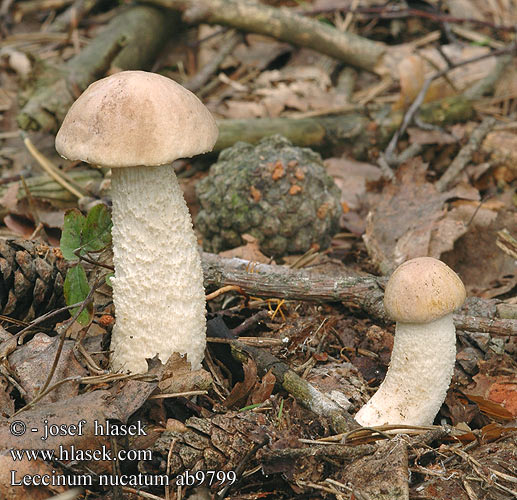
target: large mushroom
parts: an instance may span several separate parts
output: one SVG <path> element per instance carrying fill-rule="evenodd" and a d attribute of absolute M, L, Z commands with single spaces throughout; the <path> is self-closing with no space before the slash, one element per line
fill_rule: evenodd
<path fill-rule="evenodd" d="M 394 344 L 389 368 L 384 380 L 375 394 L 355 416 L 356 421 L 363 426 L 378 426 L 387 424 L 428 425 L 432 423 L 444 400 L 453 374 L 456 351 L 456 339 L 452 313 L 463 304 L 466 294 L 462 281 L 446 264 L 434 258 L 422 257 L 406 261 L 394 271 L 386 287 L 384 301 L 386 311 L 390 317 L 396 321 Z"/>
<path fill-rule="evenodd" d="M 157 355 L 164 363 L 174 351 L 186 355 L 194 370 L 200 367 L 205 347 L 205 301 L 201 263 L 191 219 L 175 174 L 169 164 L 176 159 L 204 153 L 212 149 L 218 134 L 216 123 L 208 110 L 195 95 L 170 79 L 157 74 L 140 71 L 124 71 L 91 84 L 70 108 L 56 137 L 56 149 L 63 157 L 112 168 L 113 240 L 115 276 L 112 282 L 116 317 L 111 346 L 111 366 L 114 371 L 147 372 L 146 359 Z"/>

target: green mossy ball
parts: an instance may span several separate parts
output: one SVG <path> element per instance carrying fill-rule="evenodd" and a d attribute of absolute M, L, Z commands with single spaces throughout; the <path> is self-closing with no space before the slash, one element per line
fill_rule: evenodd
<path fill-rule="evenodd" d="M 261 251 L 266 255 L 277 257 L 291 253 L 304 253 L 313 246 L 321 250 L 328 248 L 332 237 L 338 230 L 342 208 L 340 202 L 340 191 L 326 171 L 320 155 L 309 149 L 296 147 L 283 137 L 276 135 L 261 140 L 256 146 L 241 141 L 221 152 L 217 163 L 212 166 L 208 176 L 199 182 L 196 189 L 201 208 L 196 220 L 197 227 L 203 236 L 203 246 L 206 251 L 217 252 L 245 244 L 240 235 L 249 234 L 258 239 Z"/>

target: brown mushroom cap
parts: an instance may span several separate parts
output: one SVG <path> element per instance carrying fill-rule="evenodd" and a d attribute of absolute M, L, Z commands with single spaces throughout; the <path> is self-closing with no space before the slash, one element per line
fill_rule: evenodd
<path fill-rule="evenodd" d="M 405 262 L 394 271 L 386 287 L 384 299 L 385 308 L 389 316 L 396 321 L 404 323 L 425 323 L 433 321 L 454 311 L 464 303 L 466 296 L 465 288 L 459 276 L 443 262 L 430 257 L 420 257 Z"/>
<path fill-rule="evenodd" d="M 80 160 L 105 167 L 156 166 L 169 163 L 178 158 L 190 157 L 211 150 L 217 138 L 218 130 L 215 121 L 210 113 L 194 94 L 172 80 L 158 74 L 141 71 L 124 71 L 102 79 L 90 85 L 71 107 L 56 137 L 56 149 L 63 156 L 71 160 Z"/>

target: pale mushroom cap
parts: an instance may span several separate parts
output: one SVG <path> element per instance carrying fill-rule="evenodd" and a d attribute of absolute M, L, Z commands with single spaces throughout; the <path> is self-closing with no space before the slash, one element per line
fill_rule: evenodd
<path fill-rule="evenodd" d="M 176 159 L 193 156 L 212 150 L 218 135 L 217 125 L 211 114 L 194 94 L 172 80 L 158 74 L 141 71 L 124 71 L 102 79 L 90 85 L 70 108 L 56 137 L 56 149 L 63 156 L 71 160 L 79 160 L 106 167 L 155 166 L 170 163 Z"/>
<path fill-rule="evenodd" d="M 394 271 L 386 287 L 384 298 L 384 303 L 386 311 L 391 318 L 398 322 L 407 323 L 425 323 L 433 321 L 454 311 L 464 303 L 466 296 L 465 288 L 459 276 L 443 262 L 431 257 L 419 257 L 405 262 Z"/>

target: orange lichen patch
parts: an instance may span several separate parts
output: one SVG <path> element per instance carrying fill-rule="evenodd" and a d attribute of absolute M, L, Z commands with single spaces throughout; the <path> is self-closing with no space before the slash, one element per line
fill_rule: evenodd
<path fill-rule="evenodd" d="M 283 163 L 279 160 L 275 163 L 272 175 L 272 179 L 276 181 L 277 180 L 281 179 L 285 175 L 285 171 Z"/>
<path fill-rule="evenodd" d="M 496 382 L 489 388 L 488 398 L 492 401 L 502 404 L 514 417 L 517 416 L 517 383 L 504 383 Z"/>
<path fill-rule="evenodd" d="M 298 161 L 293 159 L 288 162 L 288 166 L 289 168 L 293 168 L 297 166 L 298 165 Z"/>
<path fill-rule="evenodd" d="M 305 176 L 305 174 L 301 168 L 297 168 L 294 175 L 296 178 L 297 179 L 301 181 L 302 180 L 304 180 Z"/>
<path fill-rule="evenodd" d="M 342 206 L 343 213 L 347 213 L 351 210 L 350 209 L 349 205 L 345 202 L 343 202 L 345 201 L 341 202 L 341 206 Z"/>
<path fill-rule="evenodd" d="M 378 128 L 378 124 L 376 122 L 372 121 L 373 122 L 369 122 L 366 127 L 367 131 L 371 132 L 375 132 Z"/>
<path fill-rule="evenodd" d="M 318 209 L 316 214 L 318 218 L 323 219 L 324 219 L 330 208 L 328 204 L 327 203 L 323 203 Z"/>
<path fill-rule="evenodd" d="M 98 321 L 99 325 L 105 328 L 114 324 L 115 321 L 113 316 L 106 314 L 105 314 L 101 316 Z"/>
<path fill-rule="evenodd" d="M 251 187 L 250 185 L 250 193 L 252 198 L 255 202 L 259 202 L 261 200 L 262 196 L 262 195 L 261 191 L 256 188 L 252 185 Z"/>
<path fill-rule="evenodd" d="M 291 186 L 291 187 L 289 190 L 289 194 L 292 195 L 296 195 L 302 192 L 302 190 L 303 190 L 301 186 L 295 184 Z"/>

